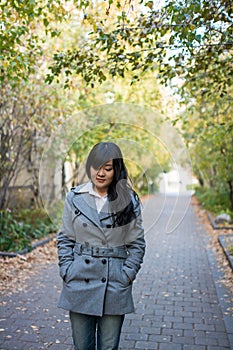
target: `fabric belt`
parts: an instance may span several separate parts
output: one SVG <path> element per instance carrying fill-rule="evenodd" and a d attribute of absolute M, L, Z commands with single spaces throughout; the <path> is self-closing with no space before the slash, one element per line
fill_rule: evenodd
<path fill-rule="evenodd" d="M 110 248 L 106 247 L 88 247 L 84 245 L 80 244 L 76 244 L 75 247 L 75 251 L 80 255 L 89 255 L 95 257 L 107 257 L 122 258 L 126 259 L 128 255 L 127 250 L 125 246 L 115 247 Z"/>

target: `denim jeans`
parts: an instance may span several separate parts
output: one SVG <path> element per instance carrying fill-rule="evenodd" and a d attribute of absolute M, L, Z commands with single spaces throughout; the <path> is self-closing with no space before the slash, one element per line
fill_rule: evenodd
<path fill-rule="evenodd" d="M 105 315 L 101 317 L 81 314 L 78 313 L 70 312 L 70 318 L 71 322 L 72 334 L 75 350 L 117 350 L 119 345 L 120 337 L 121 330 L 124 319 L 124 315 Z M 95 347 L 97 342 L 97 348 Z"/>

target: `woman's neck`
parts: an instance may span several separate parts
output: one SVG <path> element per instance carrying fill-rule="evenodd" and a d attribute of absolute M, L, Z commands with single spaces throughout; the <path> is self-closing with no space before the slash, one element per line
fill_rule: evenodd
<path fill-rule="evenodd" d="M 93 188 L 95 192 L 101 196 L 102 197 L 106 196 L 108 193 L 106 190 L 100 191 L 102 190 L 98 189 L 94 186 L 94 188 Z"/>

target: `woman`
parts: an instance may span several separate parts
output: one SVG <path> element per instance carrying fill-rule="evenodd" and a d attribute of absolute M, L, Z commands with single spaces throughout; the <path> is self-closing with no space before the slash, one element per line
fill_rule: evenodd
<path fill-rule="evenodd" d="M 64 208 L 62 228 L 57 238 L 60 274 L 64 282 L 58 306 L 70 311 L 70 317 L 75 350 L 94 350 L 97 342 L 97 350 L 118 350 L 120 334 L 125 314 L 134 311 L 132 295 L 132 284 L 143 260 L 145 249 L 144 231 L 142 224 L 139 198 L 127 182 L 128 177 L 121 151 L 117 145 L 111 142 L 101 142 L 94 146 L 89 155 L 86 164 L 86 172 L 90 181 L 75 188 L 68 193 Z"/>

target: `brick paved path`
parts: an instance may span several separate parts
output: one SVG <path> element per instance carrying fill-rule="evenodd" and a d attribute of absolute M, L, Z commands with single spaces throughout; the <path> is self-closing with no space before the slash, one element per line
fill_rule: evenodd
<path fill-rule="evenodd" d="M 214 256 L 207 244 L 207 236 L 204 229 L 198 221 L 191 206 L 177 229 L 167 234 L 165 229 L 173 208 L 176 198 L 171 196 L 164 200 L 160 195 L 150 198 L 145 204 L 144 216 L 145 218 L 147 249 L 143 266 L 134 285 L 134 295 L 136 312 L 126 316 L 121 339 L 120 350 L 150 349 L 155 350 L 216 350 L 233 349 L 233 324 L 232 319 L 229 315 L 225 315 L 226 310 L 231 306 L 228 301 L 230 293 L 217 281 L 221 277 L 216 264 Z M 26 350 L 32 349 L 69 350 L 73 349 L 69 321 L 67 313 L 56 307 L 61 285 L 57 266 L 53 264 L 31 280 L 30 287 L 22 293 L 3 298 L 3 306 L 1 310 L 1 333 L 0 350 Z M 184 215 L 184 206 L 180 200 L 175 212 L 177 218 Z"/>

